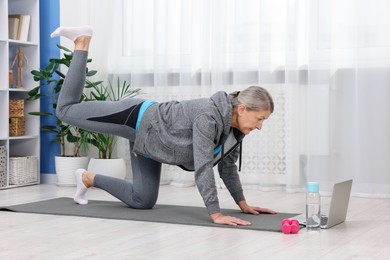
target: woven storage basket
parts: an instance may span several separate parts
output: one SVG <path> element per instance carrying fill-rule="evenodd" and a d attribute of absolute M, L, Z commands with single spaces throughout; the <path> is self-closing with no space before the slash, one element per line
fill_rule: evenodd
<path fill-rule="evenodd" d="M 5 146 L 0 146 L 0 187 L 5 187 L 7 184 L 7 175 L 6 177 L 7 171 L 7 151 Z"/>
<path fill-rule="evenodd" d="M 38 158 L 35 156 L 29 156 L 25 157 L 9 157 L 9 184 L 12 185 L 24 184 L 33 183 L 38 181 Z"/>
<path fill-rule="evenodd" d="M 25 134 L 25 121 L 24 117 L 20 117 L 22 118 L 9 118 L 9 136 L 20 136 Z"/>
<path fill-rule="evenodd" d="M 24 99 L 10 99 L 9 102 L 9 117 L 11 118 L 15 118 L 24 117 Z"/>

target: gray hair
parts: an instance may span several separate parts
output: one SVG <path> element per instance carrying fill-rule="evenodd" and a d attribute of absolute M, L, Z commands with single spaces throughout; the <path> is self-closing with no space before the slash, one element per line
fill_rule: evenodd
<path fill-rule="evenodd" d="M 251 86 L 246 89 L 241 91 L 235 91 L 229 95 L 233 97 L 232 102 L 233 107 L 238 106 L 242 104 L 249 110 L 259 110 L 270 111 L 272 114 L 274 110 L 274 103 L 272 97 L 267 90 L 262 87 L 258 86 Z"/>

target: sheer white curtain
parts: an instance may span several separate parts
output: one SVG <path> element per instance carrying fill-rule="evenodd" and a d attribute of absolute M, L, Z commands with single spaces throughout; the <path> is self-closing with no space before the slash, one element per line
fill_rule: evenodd
<path fill-rule="evenodd" d="M 266 123 L 262 131 L 249 135 L 244 142 L 243 168 L 241 176 L 243 184 L 265 189 L 285 187 L 290 191 L 301 190 L 308 179 L 320 181 L 322 191 L 330 191 L 333 182 L 350 178 L 354 179 L 353 193 L 368 196 L 390 196 L 389 154 L 390 150 L 389 130 L 390 126 L 389 103 L 385 102 L 390 95 L 389 80 L 390 37 L 386 30 L 390 24 L 386 11 L 390 4 L 385 0 L 366 1 L 360 0 L 214 0 L 165 0 L 123 1 L 61 1 L 61 7 L 73 5 L 71 11 L 79 2 L 84 4 L 81 17 L 89 17 L 88 21 L 75 19 L 75 14 L 62 16 L 61 22 L 66 25 L 83 22 L 95 25 L 95 34 L 102 37 L 94 40 L 90 56 L 99 62 L 100 69 L 110 78 L 117 77 L 131 81 L 133 87 L 142 87 L 144 97 L 159 101 L 206 97 L 218 90 L 233 91 L 255 84 L 265 86 L 274 96 L 277 110 Z M 193 185 L 192 174 L 180 171 L 177 167 L 164 166 L 163 181 L 184 185 Z"/>
<path fill-rule="evenodd" d="M 390 36 L 387 32 L 390 24 L 390 19 L 387 14 L 390 7 L 390 2 L 385 0 L 367 1 L 358 0 L 332 1 L 321 0 L 310 2 L 309 11 L 309 42 L 310 46 L 308 55 L 306 85 L 301 83 L 302 95 L 304 102 L 299 114 L 306 117 L 300 121 L 300 127 L 303 131 L 300 141 L 300 161 L 304 174 L 310 179 L 319 180 L 325 188 L 329 189 L 330 184 L 336 180 L 350 178 L 354 179 L 353 193 L 370 196 L 389 196 L 390 192 L 390 161 L 387 159 L 390 151 L 390 118 L 389 114 L 390 106 L 388 99 L 390 95 Z"/>
<path fill-rule="evenodd" d="M 291 56 L 286 55 L 286 77 L 286 84 L 293 82 L 289 96 L 291 98 L 292 110 L 297 114 L 290 117 L 293 121 L 292 133 L 294 170 L 301 173 L 301 180 L 319 180 L 323 190 L 330 191 L 333 182 L 350 178 L 354 179 L 353 193 L 359 195 L 381 197 L 390 195 L 390 177 L 388 173 L 390 164 L 387 158 L 390 151 L 390 138 L 388 134 L 390 129 L 389 104 L 386 100 L 390 97 L 389 78 L 390 38 L 387 32 L 390 22 L 386 12 L 390 6 L 390 1 L 355 1 L 351 0 L 341 1 L 317 0 L 319 1 L 289 1 L 290 8 L 301 10 L 306 27 L 298 25 L 301 18 L 291 13 L 291 19 L 288 23 L 292 33 L 287 49 Z M 294 52 L 299 53 L 300 47 L 294 48 L 297 42 L 306 48 L 302 61 Z M 303 41 L 299 39 L 300 29 L 305 30 Z"/>

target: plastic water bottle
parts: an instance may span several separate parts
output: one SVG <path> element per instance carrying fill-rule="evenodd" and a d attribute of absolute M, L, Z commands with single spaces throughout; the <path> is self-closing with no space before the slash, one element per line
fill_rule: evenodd
<path fill-rule="evenodd" d="M 307 230 L 319 231 L 321 229 L 320 224 L 321 226 L 321 209 L 320 211 L 321 206 L 319 190 L 319 186 L 318 182 L 308 182 L 307 186 L 306 203 L 306 226 Z"/>

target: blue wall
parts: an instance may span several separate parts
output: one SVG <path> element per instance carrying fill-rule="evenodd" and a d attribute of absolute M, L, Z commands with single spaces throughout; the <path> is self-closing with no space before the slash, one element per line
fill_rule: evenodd
<path fill-rule="evenodd" d="M 40 67 L 45 68 L 49 63 L 50 58 L 60 58 L 60 52 L 56 45 L 60 43 L 59 37 L 54 38 L 50 38 L 50 34 L 60 25 L 60 13 L 59 0 L 40 0 Z M 54 143 L 50 141 L 56 136 L 54 134 L 41 131 L 41 173 L 55 173 L 54 156 L 60 154 L 60 148 L 59 143 Z M 40 108 L 42 112 L 53 112 L 47 99 L 41 98 L 40 102 L 41 102 Z M 41 120 L 41 125 L 51 124 L 55 124 L 55 118 L 50 119 L 42 117 Z"/>

